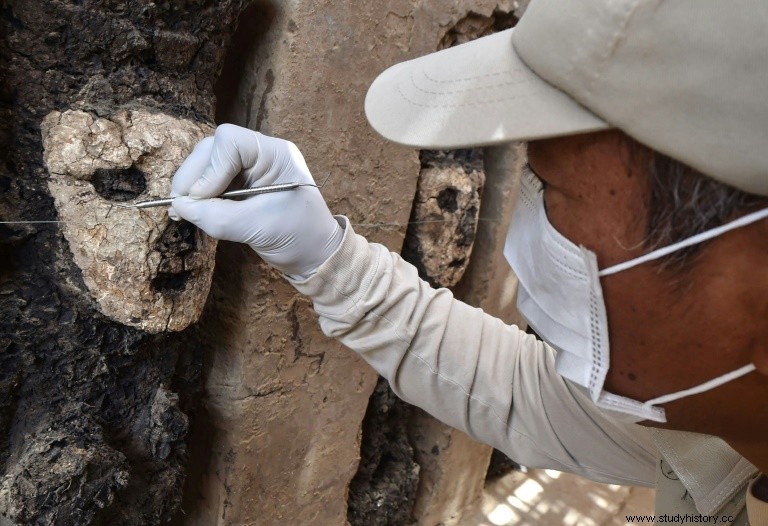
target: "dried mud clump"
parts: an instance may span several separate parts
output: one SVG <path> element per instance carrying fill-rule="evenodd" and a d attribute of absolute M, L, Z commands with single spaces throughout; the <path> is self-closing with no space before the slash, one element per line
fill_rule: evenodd
<path fill-rule="evenodd" d="M 417 268 L 421 277 L 436 287 L 452 287 L 458 283 L 469 263 L 479 219 L 480 203 L 485 177 L 482 162 L 482 151 L 478 149 L 441 152 L 422 151 L 422 169 L 419 176 L 418 186 L 403 251 L 403 257 Z"/>
<path fill-rule="evenodd" d="M 363 442 L 361 446 L 361 456 L 358 472 L 350 483 L 347 520 L 351 526 L 400 525 L 412 523 L 411 517 L 419 480 L 419 466 L 414 459 L 414 451 L 408 440 L 406 432 L 411 407 L 396 397 L 385 380 L 381 377 L 371 397 L 363 426 Z"/>
<path fill-rule="evenodd" d="M 214 264 L 215 241 L 187 224 L 173 222 L 168 218 L 165 207 L 142 209 L 127 209 L 118 205 L 129 201 L 161 198 L 169 195 L 171 177 L 199 140 L 212 132 L 211 127 L 160 113 L 141 111 L 121 111 L 107 118 L 97 117 L 85 111 L 69 110 L 49 113 L 42 123 L 44 158 L 50 176 L 48 185 L 62 224 L 62 230 L 89 292 L 103 313 L 116 321 L 154 333 L 182 330 L 198 319 L 209 290 Z"/>

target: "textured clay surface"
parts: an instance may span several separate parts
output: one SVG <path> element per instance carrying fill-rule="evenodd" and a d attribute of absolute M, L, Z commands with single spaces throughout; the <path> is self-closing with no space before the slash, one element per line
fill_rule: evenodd
<path fill-rule="evenodd" d="M 181 345 L 183 333 L 152 333 L 138 321 L 122 323 L 107 313 L 99 295 L 124 295 L 120 309 L 128 310 L 126 298 L 153 279 L 106 276 L 112 282 L 95 287 L 86 265 L 75 260 L 107 247 L 116 273 L 154 239 L 151 268 L 167 268 L 172 275 L 154 284 L 169 291 L 166 297 L 176 302 L 176 270 L 202 256 L 188 252 L 190 233 L 165 230 L 161 211 L 137 214 L 105 204 L 168 191 L 152 171 L 170 173 L 154 135 L 174 134 L 172 160 L 213 122 L 215 99 L 213 92 L 228 41 L 246 0 L 186 0 L 182 2 L 96 0 L 7 0 L 0 7 L 0 219 L 0 248 L 0 524 L 83 526 L 111 524 L 142 526 L 167 524 L 178 511 L 189 462 L 187 451 L 188 429 L 200 400 L 202 360 L 197 347 Z M 50 171 L 44 159 L 44 138 L 65 114 L 92 124 L 87 140 L 74 134 L 68 146 L 101 164 L 67 172 L 79 156 Z M 194 313 L 191 305 L 157 317 L 157 329 L 180 328 Z M 127 123 L 135 119 L 154 129 L 132 135 Z M 137 156 L 130 163 L 124 155 L 129 145 Z M 116 251 L 115 236 L 121 238 L 123 257 Z M 207 242 L 192 237 L 200 250 Z"/>
<path fill-rule="evenodd" d="M 191 449 L 198 462 L 191 463 L 180 525 L 272 524 L 346 525 L 348 503 L 366 517 L 403 517 L 413 506 L 412 492 L 393 487 L 413 477 L 413 464 L 407 461 L 407 449 L 398 442 L 398 461 L 389 464 L 386 452 L 380 457 L 387 469 L 375 470 L 357 486 L 358 503 L 347 489 L 362 456 L 361 470 L 368 472 L 367 460 L 377 461 L 377 450 L 360 452 L 360 427 L 377 375 L 353 353 L 321 335 L 310 302 L 297 296 L 278 274 L 267 269 L 249 249 L 220 242 L 211 297 L 188 346 L 206 349 L 204 413 L 193 427 Z M 510 0 L 436 0 L 428 3 L 405 0 L 298 0 L 290 2 L 253 3 L 243 14 L 217 89 L 217 121 L 238 124 L 297 143 L 318 183 L 328 179 L 322 190 L 332 212 L 348 216 L 356 231 L 396 252 L 401 250 L 420 172 L 419 152 L 383 140 L 367 125 L 363 102 L 369 85 L 389 65 L 437 50 L 447 33 L 464 19 L 509 13 L 517 3 Z M 440 510 L 444 495 L 467 493 L 465 484 L 446 468 L 429 489 L 429 510 Z M 454 463 L 468 447 L 456 440 L 446 463 Z M 469 477 L 482 488 L 485 466 L 481 461 Z M 459 31 L 466 37 L 473 28 L 463 22 Z M 393 418 L 387 425 L 404 426 Z M 367 441 L 377 449 L 380 440 Z"/>
<path fill-rule="evenodd" d="M 420 465 L 414 460 L 414 451 L 408 440 L 405 424 L 411 415 L 411 406 L 396 397 L 385 380 L 380 378 L 369 402 L 363 426 L 360 466 L 350 485 L 348 514 L 347 518 L 351 526 L 379 526 L 411 523 L 413 507 L 419 478 Z"/>
<path fill-rule="evenodd" d="M 402 256 L 419 269 L 420 276 L 436 287 L 452 287 L 459 282 L 470 260 L 479 219 L 480 203 L 485 177 L 482 165 L 482 151 L 422 152 L 422 169 L 419 176 L 419 181 Z"/>
<path fill-rule="evenodd" d="M 185 526 L 240 524 L 347 524 L 348 503 L 367 517 L 403 517 L 413 505 L 412 492 L 396 486 L 397 481 L 411 480 L 414 473 L 405 448 L 398 449 L 398 462 L 385 462 L 357 487 L 363 500 L 353 504 L 348 487 L 362 458 L 376 460 L 378 451 L 360 452 L 360 426 L 378 376 L 357 355 L 321 335 L 310 302 L 298 296 L 276 273 L 268 270 L 250 250 L 220 242 L 210 300 L 194 332 L 200 336 L 189 344 L 207 350 L 205 415 L 192 429 L 195 455 L 210 460 L 191 465 L 183 506 Z M 385 141 L 370 128 L 364 114 L 364 100 L 369 84 L 388 66 L 436 50 L 447 31 L 471 12 L 491 17 L 496 10 L 511 11 L 511 0 L 437 0 L 428 3 L 405 0 L 366 1 L 352 0 L 299 0 L 291 2 L 255 3 L 244 12 L 217 90 L 219 122 L 231 122 L 293 141 L 302 152 L 317 182 L 327 181 L 322 190 L 332 212 L 348 216 L 357 232 L 397 253 L 401 250 L 420 172 L 419 152 Z"/>
<path fill-rule="evenodd" d="M 167 197 L 170 192 L 170 181 L 177 168 L 200 139 L 213 133 L 212 127 L 161 113 L 124 110 L 108 118 L 96 117 L 86 111 L 69 111 L 48 113 L 41 125 L 46 166 L 50 175 L 48 186 L 63 224 L 62 230 L 89 291 L 104 314 L 123 324 L 137 327 L 151 333 L 182 330 L 198 319 L 209 291 L 214 265 L 215 241 L 190 225 L 171 221 L 164 207 L 141 209 L 121 208 L 120 203 Z"/>

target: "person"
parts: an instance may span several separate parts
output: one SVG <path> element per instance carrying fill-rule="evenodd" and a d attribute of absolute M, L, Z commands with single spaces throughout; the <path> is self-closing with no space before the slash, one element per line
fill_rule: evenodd
<path fill-rule="evenodd" d="M 401 257 L 357 235 L 346 218 L 332 216 L 317 188 L 307 186 L 237 202 L 214 198 L 235 181 L 245 186 L 314 181 L 298 149 L 289 142 L 226 124 L 198 145 L 174 176 L 172 216 L 189 220 L 214 237 L 247 243 L 313 303 L 323 331 L 357 352 L 386 378 L 399 396 L 528 466 L 565 470 L 602 482 L 656 486 L 656 515 L 699 517 L 723 524 L 768 524 L 768 430 L 768 219 L 768 107 L 764 93 L 768 75 L 768 4 L 753 0 L 722 2 L 711 0 L 534 0 L 515 28 L 394 66 L 381 74 L 369 89 L 364 109 L 374 129 L 388 139 L 414 147 L 441 149 L 528 140 L 528 164 L 503 251 L 519 279 L 518 307 L 543 341 L 454 299 L 447 289 L 431 289 Z"/>

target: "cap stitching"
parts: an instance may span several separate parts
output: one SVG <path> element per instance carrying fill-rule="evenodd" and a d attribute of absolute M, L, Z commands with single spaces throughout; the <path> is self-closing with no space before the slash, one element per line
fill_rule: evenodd
<path fill-rule="evenodd" d="M 411 81 L 415 89 L 423 93 L 431 95 L 450 95 L 469 92 L 478 91 L 482 89 L 492 89 L 513 86 L 521 84 L 525 84 L 525 81 L 521 79 L 517 79 L 517 80 L 482 86 L 477 86 L 473 88 L 469 88 L 446 91 L 431 91 L 421 87 L 416 83 L 415 72 L 411 72 Z"/>
<path fill-rule="evenodd" d="M 624 34 L 630 19 L 639 6 L 642 0 L 635 0 L 635 2 L 623 4 L 626 6 L 623 15 L 623 21 L 621 22 L 607 41 L 602 54 L 599 58 L 597 66 L 591 76 L 587 76 L 590 78 L 590 85 L 589 92 L 592 93 L 592 87 L 602 75 L 602 71 L 609 57 L 615 52 L 620 40 L 620 36 Z"/>
<path fill-rule="evenodd" d="M 455 79 L 447 79 L 445 80 L 437 79 L 429 75 L 429 73 L 425 70 L 421 70 L 422 74 L 428 79 L 433 82 L 438 83 L 444 83 L 448 84 L 452 83 L 472 81 L 475 80 L 498 76 L 511 74 L 515 70 L 507 70 L 505 71 L 480 75 Z M 411 75 L 415 74 L 412 70 Z"/>
<path fill-rule="evenodd" d="M 469 102 L 458 104 L 427 104 L 416 101 L 409 97 L 403 92 L 402 88 L 398 85 L 397 90 L 401 97 L 406 101 L 415 106 L 427 108 L 455 108 L 475 106 L 485 105 L 517 99 L 528 98 L 533 97 L 539 93 L 531 93 L 514 96 L 501 97 L 482 101 Z M 429 91 L 424 93 L 429 94 Z M 439 95 L 441 93 L 434 93 Z"/>

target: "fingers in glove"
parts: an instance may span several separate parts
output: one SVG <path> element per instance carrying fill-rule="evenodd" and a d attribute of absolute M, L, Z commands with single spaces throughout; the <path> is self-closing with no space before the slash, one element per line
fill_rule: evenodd
<path fill-rule="evenodd" d="M 218 127 L 214 135 L 212 148 L 209 163 L 189 189 L 188 195 L 197 198 L 208 198 L 217 196 L 226 190 L 232 180 L 244 170 L 254 166 L 258 157 L 259 145 L 255 132 L 249 129 L 229 124 L 223 124 Z"/>
<path fill-rule="evenodd" d="M 174 175 L 171 184 L 171 196 L 175 196 L 188 195 L 190 187 L 200 178 L 203 172 L 210 162 L 214 144 L 214 137 L 210 136 L 205 138 L 198 142 L 191 153 L 184 161 Z"/>
<path fill-rule="evenodd" d="M 194 224 L 210 236 L 217 239 L 242 242 L 247 238 L 247 225 L 242 216 L 247 215 L 246 202 L 215 198 L 211 199 L 196 199 L 186 196 L 181 196 L 174 199 L 173 208 L 179 216 Z"/>
<path fill-rule="evenodd" d="M 190 155 L 186 158 L 174 175 L 172 180 L 170 196 L 175 197 L 188 194 L 190 188 L 200 177 L 202 173 L 209 164 L 214 141 L 214 137 L 206 137 L 197 143 Z M 179 221 L 180 217 L 171 205 L 168 209 L 168 216 L 175 221 Z"/>

